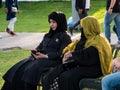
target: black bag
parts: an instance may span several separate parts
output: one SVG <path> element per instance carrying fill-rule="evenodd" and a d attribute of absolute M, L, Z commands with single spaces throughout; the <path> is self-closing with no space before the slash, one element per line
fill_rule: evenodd
<path fill-rule="evenodd" d="M 16 6 L 16 2 L 17 1 L 13 0 L 13 3 L 11 7 L 11 11 L 14 13 L 17 13 L 18 12 L 18 8 Z"/>
<path fill-rule="evenodd" d="M 41 80 L 42 82 L 43 90 L 59 90 L 59 88 L 58 84 L 59 78 L 58 79 L 59 73 L 60 75 L 63 71 L 64 72 L 63 64 L 61 64 L 57 66 L 48 73 L 45 73 L 47 74 L 43 76 Z"/>
<path fill-rule="evenodd" d="M 65 62 L 64 63 L 57 66 L 49 72 L 44 75 L 41 80 L 42 81 L 43 89 L 44 90 L 59 90 L 59 76 L 61 73 L 74 67 L 77 66 L 74 60 L 69 60 Z"/>
<path fill-rule="evenodd" d="M 68 70 L 77 66 L 78 66 L 75 61 L 76 60 L 70 59 L 72 60 L 67 60 L 67 61 L 63 63 L 63 68 L 66 70 Z"/>
<path fill-rule="evenodd" d="M 11 11 L 16 13 L 17 11 L 18 13 L 17 7 L 11 7 Z"/>

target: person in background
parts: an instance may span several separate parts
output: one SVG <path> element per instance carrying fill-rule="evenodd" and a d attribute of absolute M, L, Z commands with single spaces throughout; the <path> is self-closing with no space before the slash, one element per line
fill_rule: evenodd
<path fill-rule="evenodd" d="M 2 0 L 0 0 L 0 9 L 2 6 Z M 1 39 L 3 37 L 1 36 L 0 36 Z"/>
<path fill-rule="evenodd" d="M 90 8 L 90 0 L 76 0 L 75 5 L 76 10 L 78 13 L 80 19 L 71 27 L 69 27 L 69 28 L 71 35 L 73 35 L 72 31 L 74 30 L 72 29 L 76 29 L 74 28 L 80 24 L 80 21 L 81 19 L 87 16 L 88 15 L 88 11 Z"/>
<path fill-rule="evenodd" d="M 31 55 L 28 59 L 25 59 L 21 61 L 16 64 L 10 69 L 9 69 L 3 77 L 3 78 L 5 81 L 5 82 L 1 90 L 36 90 L 42 74 L 47 69 L 51 67 L 55 67 L 56 66 L 62 62 L 61 59 L 62 52 L 65 47 L 70 43 L 71 43 L 71 39 L 69 35 L 68 35 L 66 31 L 67 29 L 67 23 L 65 14 L 61 12 L 51 12 L 48 16 L 48 21 L 50 25 L 50 29 L 48 33 L 45 34 L 42 41 L 35 50 L 32 50 Z"/>
<path fill-rule="evenodd" d="M 67 27 L 68 31 L 70 31 L 69 28 L 73 26 L 73 20 L 72 16 L 70 16 L 67 21 Z M 71 33 L 70 32 L 70 34 L 71 34 Z"/>
<path fill-rule="evenodd" d="M 81 23 L 80 21 L 81 27 L 84 29 L 81 29 L 81 38 L 79 42 L 77 44 L 74 51 L 69 51 L 65 53 L 63 59 L 62 58 L 63 66 L 60 68 L 56 68 L 50 73 L 45 77 L 44 78 L 42 82 L 43 88 L 43 90 L 57 90 L 53 88 L 59 87 L 58 88 L 58 90 L 80 90 L 79 85 L 79 81 L 84 78 L 98 78 L 102 76 L 104 76 L 111 73 L 111 63 L 113 58 L 112 56 L 112 52 L 111 47 L 109 43 L 102 33 L 100 29 L 100 25 L 98 21 L 95 17 L 91 16 L 86 16 L 85 18 L 81 19 Z M 73 63 L 72 62 L 70 66 L 69 63 L 67 65 L 63 65 L 68 62 L 70 61 L 74 61 L 74 65 L 75 64 L 72 68 Z M 58 72 L 60 73 L 56 74 L 56 72 Z M 62 71 L 60 72 L 58 71 Z M 57 81 L 57 85 L 56 83 Z"/>
<path fill-rule="evenodd" d="M 5 12 L 7 16 L 6 15 L 6 20 L 10 22 L 9 23 L 5 31 L 9 34 L 13 36 L 17 34 L 14 32 L 14 26 L 17 19 L 16 14 L 17 13 L 19 12 L 18 7 L 18 0 L 5 0 Z"/>
<path fill-rule="evenodd" d="M 0 0 L 0 9 L 2 6 L 2 0 Z"/>
<path fill-rule="evenodd" d="M 117 72 L 110 74 L 104 77 L 103 76 L 102 83 L 102 90 L 120 90 L 120 72 Z"/>
<path fill-rule="evenodd" d="M 104 23 L 105 35 L 109 42 L 111 43 L 111 39 L 110 26 L 111 23 L 114 19 L 114 28 L 113 29 L 116 33 L 118 38 L 118 42 L 116 43 L 120 44 L 120 0 L 106 0 L 106 12 L 104 20 Z"/>

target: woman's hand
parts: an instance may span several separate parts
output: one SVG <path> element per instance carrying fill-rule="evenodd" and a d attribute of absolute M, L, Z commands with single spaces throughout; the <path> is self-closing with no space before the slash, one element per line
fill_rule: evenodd
<path fill-rule="evenodd" d="M 78 9 L 78 13 L 81 14 L 83 13 L 83 9 Z"/>
<path fill-rule="evenodd" d="M 109 14 L 112 14 L 113 9 L 111 8 L 109 8 L 108 11 Z"/>
<path fill-rule="evenodd" d="M 47 58 L 49 57 L 45 54 L 38 52 L 35 53 L 37 54 L 33 54 L 32 52 L 32 54 L 36 59 Z"/>
<path fill-rule="evenodd" d="M 70 58 L 72 57 L 72 51 L 69 51 L 65 53 L 63 58 L 62 61 L 63 62 L 64 62 Z"/>

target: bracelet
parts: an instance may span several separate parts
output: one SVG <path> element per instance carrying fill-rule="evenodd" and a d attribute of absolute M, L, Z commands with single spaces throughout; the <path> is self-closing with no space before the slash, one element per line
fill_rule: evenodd
<path fill-rule="evenodd" d="M 111 9 L 113 9 L 113 7 L 108 8 Z"/>

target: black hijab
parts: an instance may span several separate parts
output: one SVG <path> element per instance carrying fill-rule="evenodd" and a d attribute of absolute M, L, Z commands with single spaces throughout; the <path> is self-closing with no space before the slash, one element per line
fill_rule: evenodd
<path fill-rule="evenodd" d="M 81 28 L 81 38 L 79 42 L 77 44 L 75 50 L 79 50 L 84 48 L 84 44 L 86 43 L 86 38 L 83 31 L 83 28 Z"/>
<path fill-rule="evenodd" d="M 65 32 L 67 29 L 67 22 L 65 14 L 61 12 L 52 12 L 52 13 L 48 15 L 48 21 L 49 23 L 51 18 L 52 19 L 56 21 L 57 22 L 57 26 L 56 30 L 52 30 L 52 29 L 51 27 L 48 33 L 48 34 L 51 38 L 54 34 L 61 32 Z"/>

